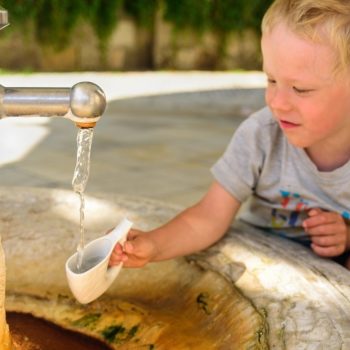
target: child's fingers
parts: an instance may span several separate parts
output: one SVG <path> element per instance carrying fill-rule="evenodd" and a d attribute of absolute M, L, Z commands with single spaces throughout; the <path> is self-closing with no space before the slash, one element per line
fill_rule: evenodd
<path fill-rule="evenodd" d="M 125 241 L 123 245 L 117 243 L 111 255 L 109 263 L 110 266 L 118 265 L 121 261 L 124 263 L 123 267 L 140 267 L 144 266 L 148 262 L 149 262 L 153 252 L 154 252 L 154 246 L 151 240 L 142 231 L 134 230 L 130 230 L 127 241 Z"/>
<path fill-rule="evenodd" d="M 124 244 L 124 245 L 123 249 L 125 253 L 130 254 L 132 254 L 134 251 L 134 244 L 129 241 L 126 241 Z"/>
<path fill-rule="evenodd" d="M 113 251 L 113 253 L 117 253 L 120 254 L 123 252 L 123 248 L 121 244 L 119 243 L 117 243 L 114 248 Z"/>
<path fill-rule="evenodd" d="M 316 226 L 321 225 L 325 223 L 325 219 L 324 217 L 320 215 L 316 215 L 308 218 L 303 221 L 302 225 L 305 230 L 309 229 Z"/>
<path fill-rule="evenodd" d="M 330 223 L 328 224 L 324 224 L 312 226 L 305 229 L 306 233 L 310 236 L 322 236 L 335 235 L 343 229 L 343 227 L 337 223 Z"/>
<path fill-rule="evenodd" d="M 141 230 L 131 229 L 128 234 L 127 239 L 128 241 L 133 240 L 138 236 L 144 233 L 145 232 L 139 231 Z"/>
<path fill-rule="evenodd" d="M 318 255 L 322 257 L 333 257 L 341 255 L 344 251 L 344 247 L 339 245 L 327 247 L 322 247 L 312 243 L 311 246 L 312 250 Z"/>
<path fill-rule="evenodd" d="M 320 225 L 335 223 L 339 222 L 341 218 L 339 214 L 331 212 L 323 212 L 316 214 L 312 215 L 308 218 L 303 221 L 302 225 L 306 230 Z"/>
<path fill-rule="evenodd" d="M 133 240 L 124 242 L 123 250 L 126 254 L 131 255 L 136 258 L 141 260 L 148 257 L 151 251 L 151 248 L 147 239 L 145 239 L 141 236 L 142 237 L 137 237 Z"/>
<path fill-rule="evenodd" d="M 312 217 L 313 216 L 318 215 L 324 212 L 321 209 L 317 208 L 312 208 L 312 209 L 308 211 L 308 215 Z"/>
<path fill-rule="evenodd" d="M 318 245 L 316 246 L 325 247 L 329 247 L 339 245 L 344 246 L 345 242 L 343 238 L 341 236 L 337 235 L 327 235 L 323 236 L 313 236 L 312 239 L 312 243 Z"/>
<path fill-rule="evenodd" d="M 124 256 L 127 256 L 127 254 L 131 254 L 133 251 L 133 244 L 130 242 L 126 241 L 123 246 L 119 243 L 116 244 L 111 255 L 111 259 L 115 260 L 115 261 L 119 259 L 121 261 Z"/>
<path fill-rule="evenodd" d="M 124 253 L 117 252 L 114 250 L 111 255 L 109 261 L 109 266 L 114 266 L 120 264 L 122 262 L 126 262 L 128 260 L 128 256 Z"/>
<path fill-rule="evenodd" d="M 125 267 L 139 267 L 145 264 L 146 260 L 142 257 L 144 252 L 143 253 L 144 248 L 142 243 L 142 239 L 135 239 L 132 241 L 126 241 L 123 246 L 118 243 L 112 253 L 110 259 L 109 265 L 112 266 L 117 265 L 121 262 L 123 262 Z"/>

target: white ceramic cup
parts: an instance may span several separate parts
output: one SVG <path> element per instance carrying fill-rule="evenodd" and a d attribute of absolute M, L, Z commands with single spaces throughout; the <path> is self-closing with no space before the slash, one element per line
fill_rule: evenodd
<path fill-rule="evenodd" d="M 116 266 L 108 267 L 109 259 L 114 247 L 117 242 L 123 244 L 132 225 L 132 222 L 124 218 L 120 224 L 108 234 L 90 242 L 84 247 L 83 254 L 83 258 L 81 272 L 77 270 L 78 253 L 73 254 L 66 262 L 66 274 L 69 286 L 74 296 L 80 303 L 85 304 L 90 302 L 96 299 L 100 296 L 107 290 L 119 273 L 122 267 L 122 263 Z"/>

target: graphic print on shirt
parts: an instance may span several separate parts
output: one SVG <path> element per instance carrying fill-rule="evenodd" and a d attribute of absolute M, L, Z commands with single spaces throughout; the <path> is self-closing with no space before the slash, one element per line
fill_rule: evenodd
<path fill-rule="evenodd" d="M 280 190 L 281 197 L 280 202 L 281 206 L 285 210 L 273 208 L 271 212 L 271 223 L 273 228 L 292 227 L 300 226 L 305 218 L 305 214 L 309 207 L 309 202 L 300 196 L 300 194 L 291 192 L 290 191 Z M 345 210 L 341 211 L 343 212 L 339 212 L 345 220 L 350 220 L 350 212 Z"/>
<path fill-rule="evenodd" d="M 271 214 L 271 223 L 273 228 L 292 227 L 301 226 L 301 220 L 297 220 L 301 218 L 301 213 L 305 213 L 308 208 L 308 202 L 299 195 L 301 194 L 290 192 L 291 191 L 280 190 L 281 197 L 280 204 L 284 210 L 273 208 Z"/>
<path fill-rule="evenodd" d="M 341 214 L 344 219 L 349 220 L 350 220 L 350 212 L 346 211 L 343 211 L 342 214 Z"/>

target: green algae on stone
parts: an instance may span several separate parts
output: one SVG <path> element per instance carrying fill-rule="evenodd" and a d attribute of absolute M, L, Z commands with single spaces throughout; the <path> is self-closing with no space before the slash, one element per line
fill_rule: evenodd
<path fill-rule="evenodd" d="M 76 320 L 72 321 L 72 325 L 81 328 L 90 328 L 90 329 L 94 328 L 94 327 L 100 318 L 101 317 L 101 313 L 91 313 L 93 314 L 88 314 Z"/>

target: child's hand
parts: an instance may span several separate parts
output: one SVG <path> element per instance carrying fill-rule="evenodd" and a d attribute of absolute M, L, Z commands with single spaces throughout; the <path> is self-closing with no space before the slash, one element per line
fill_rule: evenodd
<path fill-rule="evenodd" d="M 312 242 L 311 247 L 316 254 L 323 257 L 333 257 L 341 255 L 348 248 L 350 237 L 350 232 L 349 228 L 346 224 L 344 218 L 339 214 L 335 212 L 330 212 L 315 208 L 308 211 L 309 218 L 303 221 L 303 225 L 305 232 L 309 234 Z"/>
<path fill-rule="evenodd" d="M 145 234 L 141 231 L 132 229 L 129 233 L 126 241 L 123 246 L 118 243 L 115 247 L 110 257 L 109 266 L 117 265 L 122 261 L 125 267 L 141 267 L 148 263 L 156 253 L 156 246 L 154 242 Z"/>

